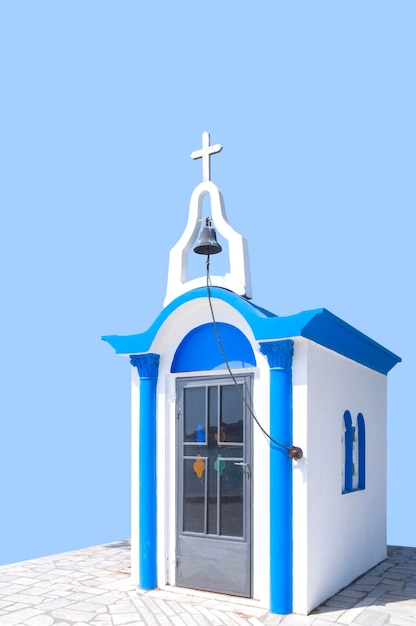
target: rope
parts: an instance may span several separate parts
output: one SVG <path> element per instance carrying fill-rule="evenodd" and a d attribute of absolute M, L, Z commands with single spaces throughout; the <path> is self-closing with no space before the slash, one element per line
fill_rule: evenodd
<path fill-rule="evenodd" d="M 300 460 L 303 456 L 303 452 L 300 447 L 293 446 L 289 447 L 277 441 L 266 431 L 257 418 L 254 412 L 248 402 L 239 385 L 233 372 L 232 371 L 225 353 L 215 317 L 212 302 L 210 287 L 210 276 L 209 272 L 210 266 L 210 258 L 207 254 L 206 266 L 207 272 L 207 292 L 209 305 L 214 328 L 217 340 L 220 350 L 228 371 L 244 403 L 250 414 L 264 435 L 275 445 L 286 450 L 289 456 L 293 460 Z"/>

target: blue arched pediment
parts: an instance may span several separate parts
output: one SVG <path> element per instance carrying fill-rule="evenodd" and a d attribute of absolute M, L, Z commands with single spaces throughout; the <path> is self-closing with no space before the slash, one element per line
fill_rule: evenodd
<path fill-rule="evenodd" d="M 207 323 L 192 329 L 184 338 L 179 345 L 174 356 L 171 368 L 171 373 L 219 369 L 225 369 L 226 365 L 218 341 L 213 323 Z M 227 323 L 217 322 L 217 327 L 225 355 L 231 368 L 256 367 L 256 362 L 253 350 L 249 341 L 239 329 Z"/>
<path fill-rule="evenodd" d="M 245 319 L 257 341 L 267 341 L 301 336 L 383 374 L 387 374 L 393 366 L 402 359 L 344 322 L 325 309 L 306 311 L 287 317 L 279 317 L 226 289 L 215 287 L 211 287 L 211 298 L 220 300 L 231 306 Z M 170 315 L 186 303 L 202 298 L 207 298 L 207 289 L 202 287 L 184 293 L 164 308 L 148 330 L 140 334 L 125 336 L 109 335 L 102 337 L 120 354 L 132 354 L 145 353 L 152 349 L 152 344 L 157 334 Z"/>

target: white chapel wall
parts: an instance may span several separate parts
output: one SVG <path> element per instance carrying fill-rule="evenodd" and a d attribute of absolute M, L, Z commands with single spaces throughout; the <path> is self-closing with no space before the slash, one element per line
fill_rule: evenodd
<path fill-rule="evenodd" d="M 295 338 L 294 353 L 292 372 L 293 398 L 293 444 L 302 448 L 304 456 L 301 460 L 293 463 L 293 612 L 306 614 L 307 596 L 307 502 L 308 438 L 307 385 L 307 369 L 308 341 L 302 338 Z"/>
<path fill-rule="evenodd" d="M 386 399 L 387 377 L 309 341 L 308 351 L 307 382 L 308 429 L 307 438 L 307 576 L 308 584 L 306 613 L 386 557 Z M 343 415 L 346 410 L 350 411 L 354 425 L 360 411 L 364 417 L 366 429 L 366 486 L 364 490 L 342 494 L 342 447 Z"/>
<path fill-rule="evenodd" d="M 133 584 L 139 585 L 139 434 L 140 404 L 140 382 L 137 368 L 131 366 L 131 579 Z"/>

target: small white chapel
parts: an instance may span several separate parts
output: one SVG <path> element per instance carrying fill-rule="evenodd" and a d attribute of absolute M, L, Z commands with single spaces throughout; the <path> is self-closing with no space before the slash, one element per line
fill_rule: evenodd
<path fill-rule="evenodd" d="M 247 241 L 227 221 L 222 193 L 211 179 L 210 160 L 223 146 L 210 144 L 210 134 L 202 133 L 202 148 L 191 153 L 191 158 L 202 160 L 202 181 L 192 192 L 187 223 L 182 236 L 170 251 L 166 296 L 162 310 L 149 329 L 131 336 L 108 335 L 103 337 L 118 354 L 131 359 L 132 488 L 131 497 L 131 576 L 140 589 L 172 586 L 249 598 L 276 614 L 307 613 L 386 557 L 386 457 L 387 373 L 402 359 L 325 309 L 305 310 L 283 318 L 253 303 Z M 229 254 L 229 272 L 222 277 L 210 274 L 210 258 L 215 254 Z M 200 254 L 201 278 L 188 279 L 188 256 Z M 204 198 L 209 201 L 210 215 L 203 215 Z M 217 239 L 217 231 L 228 246 L 223 250 Z"/>

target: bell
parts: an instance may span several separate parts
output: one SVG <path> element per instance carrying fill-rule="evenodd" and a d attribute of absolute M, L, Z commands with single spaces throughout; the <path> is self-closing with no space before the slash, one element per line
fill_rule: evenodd
<path fill-rule="evenodd" d="M 194 248 L 194 252 L 200 254 L 207 255 L 211 255 L 216 254 L 222 251 L 221 245 L 217 242 L 215 229 L 210 226 L 211 222 L 209 218 L 206 218 L 206 224 L 201 231 L 199 239 Z"/>

